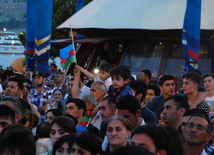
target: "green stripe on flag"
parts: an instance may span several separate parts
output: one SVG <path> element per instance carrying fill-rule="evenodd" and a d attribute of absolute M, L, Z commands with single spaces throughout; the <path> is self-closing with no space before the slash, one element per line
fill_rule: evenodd
<path fill-rule="evenodd" d="M 69 58 L 64 65 L 62 65 L 60 66 L 64 69 L 66 69 L 70 63 L 76 63 L 76 59 L 75 56 L 73 56 L 69 57 Z"/>

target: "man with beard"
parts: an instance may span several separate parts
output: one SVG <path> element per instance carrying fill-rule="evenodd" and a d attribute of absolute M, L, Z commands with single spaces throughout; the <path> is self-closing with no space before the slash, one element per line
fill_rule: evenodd
<path fill-rule="evenodd" d="M 62 72 L 61 71 L 57 71 L 54 76 L 54 81 L 55 83 L 53 87 L 50 87 L 54 90 L 57 89 L 61 89 L 64 95 L 67 93 L 67 87 L 64 83 L 64 76 Z"/>
<path fill-rule="evenodd" d="M 35 71 L 37 72 L 33 75 L 34 81 L 36 88 L 32 88 L 30 94 L 30 101 L 35 105 L 38 107 L 38 111 L 39 111 L 41 115 L 44 115 L 45 110 L 46 106 L 46 102 L 50 99 L 51 99 L 53 91 L 53 90 L 46 86 L 45 85 L 45 81 L 46 79 L 44 73 L 39 71 Z"/>
<path fill-rule="evenodd" d="M 6 89 L 6 96 L 9 96 L 20 97 L 21 93 L 22 95 L 23 88 L 23 84 L 21 80 L 17 78 L 10 78 L 7 84 Z"/>
<path fill-rule="evenodd" d="M 204 149 L 204 147 L 205 143 L 210 141 L 212 138 L 212 125 L 209 119 L 205 115 L 201 114 L 196 114 L 191 117 L 190 118 L 187 123 L 185 128 L 183 130 L 183 134 L 185 141 L 184 145 L 185 149 L 186 155 L 205 155 L 207 154 Z"/>

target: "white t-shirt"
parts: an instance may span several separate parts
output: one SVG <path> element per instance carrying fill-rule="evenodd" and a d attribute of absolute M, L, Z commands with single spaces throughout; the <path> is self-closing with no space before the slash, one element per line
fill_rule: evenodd
<path fill-rule="evenodd" d="M 214 96 L 210 97 L 206 97 L 204 101 L 210 106 L 210 112 L 214 112 Z"/>
<path fill-rule="evenodd" d="M 112 81 L 111 77 L 107 78 L 106 80 L 102 81 L 99 76 L 96 75 L 94 78 L 94 82 L 95 82 L 99 81 L 104 83 L 108 91 L 109 86 L 112 85 Z"/>

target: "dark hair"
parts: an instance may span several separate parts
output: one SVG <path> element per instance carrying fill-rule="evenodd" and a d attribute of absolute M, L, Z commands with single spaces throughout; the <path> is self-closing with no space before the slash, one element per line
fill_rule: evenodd
<path fill-rule="evenodd" d="M 101 101 L 101 102 L 106 101 L 107 101 L 108 105 L 111 107 L 111 111 L 112 110 L 117 107 L 117 105 L 116 98 L 112 96 L 108 96 L 104 97 Z"/>
<path fill-rule="evenodd" d="M 71 134 L 75 134 L 76 132 L 76 126 L 73 120 L 70 118 L 66 116 L 59 116 L 57 117 L 53 120 L 51 124 L 51 129 L 53 125 L 56 124 L 66 131 L 67 132 Z"/>
<path fill-rule="evenodd" d="M 20 121 L 23 119 L 26 111 L 25 105 L 22 103 L 21 99 L 20 99 L 16 97 L 11 96 L 7 96 L 3 98 L 2 97 L 2 101 L 8 101 L 12 102 L 14 107 L 13 109 L 16 115 L 17 114 L 21 114 L 22 117 Z"/>
<path fill-rule="evenodd" d="M 165 100 L 165 103 L 170 100 L 173 100 L 176 104 L 177 102 L 176 106 L 176 110 L 178 110 L 183 107 L 184 109 L 185 107 L 185 111 L 188 111 L 189 107 L 189 104 L 187 100 L 184 96 L 178 95 L 174 95 L 170 97 Z"/>
<path fill-rule="evenodd" d="M 24 82 L 26 82 L 30 85 L 32 85 L 32 81 L 31 81 L 28 79 L 24 79 Z"/>
<path fill-rule="evenodd" d="M 121 97 L 121 99 L 120 97 L 117 105 L 117 109 L 122 110 L 127 110 L 134 115 L 138 112 L 137 111 L 141 109 L 140 103 L 139 102 L 137 98 L 131 95 L 125 95 Z"/>
<path fill-rule="evenodd" d="M 13 82 L 17 82 L 17 85 L 19 89 L 23 90 L 23 82 L 18 78 L 10 78 L 8 81 L 8 82 L 13 81 Z"/>
<path fill-rule="evenodd" d="M 64 92 L 60 89 L 55 89 L 53 92 L 53 96 L 56 91 L 60 91 L 62 94 L 62 96 L 64 96 Z"/>
<path fill-rule="evenodd" d="M 47 112 L 52 112 L 52 114 L 56 117 L 62 115 L 63 115 L 62 111 L 61 111 L 58 109 L 50 109 L 46 111 L 46 115 L 49 113 Z"/>
<path fill-rule="evenodd" d="M 192 69 L 194 70 L 189 71 L 191 72 L 199 75 L 200 77 L 202 74 L 200 70 Z"/>
<path fill-rule="evenodd" d="M 146 75 L 147 75 L 150 80 L 151 78 L 151 71 L 147 69 L 145 69 L 140 72 L 142 72 Z"/>
<path fill-rule="evenodd" d="M 191 116 L 197 113 L 199 113 L 203 114 L 207 116 L 207 114 L 202 110 L 197 108 L 195 109 L 190 109 L 184 113 L 183 117 L 187 116 Z"/>
<path fill-rule="evenodd" d="M 112 68 L 112 65 L 108 63 L 102 63 L 101 65 L 100 63 L 99 70 L 104 71 L 108 72 L 106 73 L 110 73 L 110 72 Z"/>
<path fill-rule="evenodd" d="M 58 71 L 54 74 L 58 74 L 63 76 L 63 73 L 60 71 Z"/>
<path fill-rule="evenodd" d="M 0 105 L 0 118 L 3 119 L 1 118 L 8 120 L 10 120 L 13 124 L 15 121 L 15 114 L 14 110 L 9 107 L 5 105 Z"/>
<path fill-rule="evenodd" d="M 7 80 L 7 76 L 10 76 L 14 74 L 11 70 L 5 70 L 3 73 L 3 82 L 6 78 Z"/>
<path fill-rule="evenodd" d="M 50 66 L 52 66 L 56 68 L 57 68 L 57 65 L 55 63 L 51 63 Z"/>
<path fill-rule="evenodd" d="M 168 80 L 173 80 L 174 82 L 174 77 L 171 75 L 163 75 L 159 80 L 159 85 L 162 86 L 163 86 L 163 83 Z"/>
<path fill-rule="evenodd" d="M 155 95 L 155 96 L 159 96 L 161 92 L 159 87 L 155 84 L 149 83 L 147 86 L 147 90 L 150 89 L 152 89 L 154 91 Z"/>
<path fill-rule="evenodd" d="M 130 145 L 128 146 L 123 146 L 116 149 L 111 152 L 110 155 L 154 155 L 154 154 L 150 152 L 150 151 L 145 148 L 140 146 Z"/>
<path fill-rule="evenodd" d="M 57 150 L 62 146 L 65 142 L 68 143 L 69 148 L 72 148 L 73 143 L 75 138 L 76 138 L 76 135 L 72 134 L 72 136 L 70 133 L 69 135 L 65 135 L 61 137 L 55 142 L 53 146 L 53 150 L 52 155 L 55 155 Z"/>
<path fill-rule="evenodd" d="M 142 94 L 142 96 L 140 100 L 141 100 L 141 103 L 145 98 L 147 90 L 147 85 L 142 81 L 144 80 L 134 80 L 136 81 L 131 81 L 129 84 L 130 88 L 135 90 L 136 92 L 135 96 L 139 94 Z"/>
<path fill-rule="evenodd" d="M 17 153 L 21 155 L 23 155 L 36 154 L 35 141 L 33 137 L 32 133 L 28 128 L 21 124 L 16 123 L 14 124 L 9 126 L 2 131 L 2 136 L 0 140 L 0 154 L 7 153 L 7 154 L 16 155 Z"/>
<path fill-rule="evenodd" d="M 156 80 L 150 80 L 148 84 L 154 84 L 159 85 L 159 82 Z"/>
<path fill-rule="evenodd" d="M 121 76 L 123 79 L 124 80 L 130 79 L 131 73 L 130 69 L 126 66 L 122 65 L 118 66 L 112 69 L 110 73 L 111 77 L 115 76 L 119 77 L 117 76 Z"/>
<path fill-rule="evenodd" d="M 170 138 L 170 140 L 168 142 L 169 146 L 168 147 L 167 154 L 172 155 L 172 154 L 175 155 L 184 155 L 185 153 L 184 147 L 183 140 L 181 136 L 181 135 L 178 130 L 173 127 L 169 126 L 164 126 L 164 130 L 165 129 L 169 132 Z"/>
<path fill-rule="evenodd" d="M 76 107 L 77 105 L 78 110 L 83 109 L 84 110 L 83 115 L 84 117 L 86 109 L 86 105 L 84 101 L 80 99 L 74 98 L 70 98 L 72 99 L 68 99 L 66 102 L 66 104 L 70 103 L 71 102 L 75 103 Z"/>
<path fill-rule="evenodd" d="M 214 78 L 214 74 L 212 73 L 206 73 L 208 74 L 204 74 L 202 77 L 203 82 L 204 80 L 204 79 L 210 76 L 213 80 Z"/>
<path fill-rule="evenodd" d="M 37 126 L 37 128 L 36 132 L 37 136 L 39 136 L 41 138 L 49 138 L 50 136 L 51 124 L 48 122 L 44 122 L 40 124 Z"/>
<path fill-rule="evenodd" d="M 188 122 L 194 117 L 199 117 L 203 118 L 207 121 L 208 125 L 208 127 L 207 131 L 210 135 L 212 132 L 212 124 L 207 116 L 201 113 L 197 113 L 193 115 L 189 118 Z"/>
<path fill-rule="evenodd" d="M 154 144 L 156 148 L 156 152 L 161 151 L 159 150 L 163 150 L 167 151 L 168 149 L 168 148 L 170 137 L 169 133 L 163 128 L 162 127 L 149 124 L 141 126 L 138 126 L 133 130 L 131 134 L 131 138 L 136 134 L 144 134 L 148 136 L 152 139 Z"/>
<path fill-rule="evenodd" d="M 76 143 L 79 147 L 84 149 L 88 151 L 93 155 L 96 155 L 98 153 L 101 155 L 103 155 L 102 146 L 101 148 L 102 143 L 100 139 L 96 136 L 94 134 L 88 133 L 82 133 L 82 134 L 75 138 L 74 143 Z"/>
<path fill-rule="evenodd" d="M 77 118 L 75 116 L 68 114 L 66 114 L 62 115 L 70 118 L 74 121 L 75 125 L 76 127 L 78 123 L 78 122 Z"/>
<path fill-rule="evenodd" d="M 193 83 L 198 83 L 196 84 L 200 85 L 201 77 L 201 76 L 193 72 L 189 72 L 191 73 L 187 73 L 183 75 L 183 80 L 185 77 L 185 79 L 193 81 Z"/>
<path fill-rule="evenodd" d="M 69 81 L 74 81 L 74 78 L 70 78 Z"/>

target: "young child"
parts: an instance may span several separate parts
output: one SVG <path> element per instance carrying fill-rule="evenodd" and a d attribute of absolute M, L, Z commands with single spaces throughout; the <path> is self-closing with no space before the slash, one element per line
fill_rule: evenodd
<path fill-rule="evenodd" d="M 111 95 L 115 96 L 117 101 L 118 101 L 118 99 L 122 96 L 127 95 L 131 95 L 135 96 L 134 95 L 130 88 L 128 82 L 129 84 L 129 80 L 131 76 L 131 72 L 128 67 L 121 65 L 122 66 L 118 66 L 111 70 L 110 74 L 112 79 L 112 85 L 110 86 L 108 90 L 108 94 Z"/>
<path fill-rule="evenodd" d="M 99 67 L 99 77 L 98 75 L 94 75 L 91 73 L 82 68 L 83 67 L 78 66 L 81 72 L 83 73 L 93 81 L 95 82 L 100 81 L 104 83 L 107 89 L 109 88 L 109 87 L 112 83 L 111 77 L 110 76 L 110 72 L 112 68 L 112 66 L 108 63 L 102 63 Z"/>

